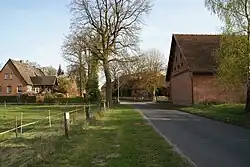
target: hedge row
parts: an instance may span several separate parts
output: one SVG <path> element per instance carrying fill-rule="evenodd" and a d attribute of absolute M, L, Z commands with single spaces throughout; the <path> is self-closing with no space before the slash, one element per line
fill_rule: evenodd
<path fill-rule="evenodd" d="M 3 102 L 10 103 L 36 103 L 36 96 L 32 96 L 22 95 L 20 96 L 0 96 L 0 103 L 5 103 Z"/>
<path fill-rule="evenodd" d="M 62 104 L 69 103 L 86 103 L 86 99 L 85 101 L 82 97 L 66 98 L 62 98 L 58 97 L 59 98 L 44 98 L 43 104 L 44 103 L 64 103 Z"/>
<path fill-rule="evenodd" d="M 35 96 L 29 96 L 23 95 L 21 96 L 0 96 L 0 103 L 5 103 L 3 102 L 10 103 L 40 103 L 52 104 L 57 103 L 61 104 L 72 103 L 86 103 L 88 102 L 81 97 L 68 98 L 54 97 L 45 97 L 44 100 L 37 100 L 37 97 Z"/>

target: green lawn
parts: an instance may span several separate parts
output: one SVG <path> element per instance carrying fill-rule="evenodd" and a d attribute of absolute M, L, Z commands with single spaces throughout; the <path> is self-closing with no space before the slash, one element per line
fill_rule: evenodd
<path fill-rule="evenodd" d="M 19 166 L 33 159 L 34 155 L 42 157 L 46 156 L 55 149 L 52 145 L 56 139 L 64 135 L 63 118 L 63 111 L 70 111 L 80 109 L 77 113 L 75 112 L 71 114 L 71 123 L 77 123 L 77 121 L 84 120 L 84 114 L 82 106 L 50 105 L 9 105 L 5 108 L 2 104 L 0 107 L 0 133 L 12 128 L 15 128 L 16 124 L 15 117 L 17 116 L 18 120 L 17 124 L 20 125 L 21 123 L 20 118 L 22 112 L 23 118 L 23 124 L 31 123 L 32 122 L 36 122 L 35 124 L 25 127 L 21 130 L 23 131 L 22 136 L 18 131 L 18 137 L 17 139 L 15 131 L 10 132 L 0 136 L 0 166 L 12 166 L 14 167 Z M 51 120 L 51 128 L 50 126 L 48 117 L 50 112 Z"/>
<path fill-rule="evenodd" d="M 54 143 L 55 151 L 48 156 L 30 164 L 33 167 L 50 167 L 54 166 L 73 167 L 96 167 L 100 166 L 107 167 L 186 167 L 191 166 L 181 158 L 177 153 L 173 152 L 172 147 L 161 137 L 154 131 L 152 127 L 145 122 L 139 113 L 136 112 L 128 106 L 124 105 L 119 105 L 112 110 L 105 113 L 105 117 L 97 117 L 97 120 L 91 125 L 87 126 L 83 124 L 80 124 L 71 129 L 71 136 L 68 140 L 63 137 L 60 138 Z"/>
<path fill-rule="evenodd" d="M 238 125 L 246 127 L 250 127 L 250 113 L 245 113 L 244 110 L 244 105 L 242 104 L 221 104 L 219 105 L 197 105 L 190 107 L 179 107 L 179 109 L 195 114 L 210 118 L 218 120 L 224 122 Z"/>

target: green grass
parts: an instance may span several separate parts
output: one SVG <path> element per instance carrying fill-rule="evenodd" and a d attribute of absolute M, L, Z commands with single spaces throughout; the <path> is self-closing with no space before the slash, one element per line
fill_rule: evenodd
<path fill-rule="evenodd" d="M 152 127 L 145 122 L 139 113 L 135 112 L 131 107 L 123 105 L 119 105 L 112 110 L 105 113 L 105 117 L 98 117 L 96 121 L 92 125 L 87 127 L 86 125 L 82 124 L 72 128 L 70 139 L 60 138 L 54 143 L 55 151 L 49 156 L 31 164 L 32 167 L 49 167 L 53 166 L 74 167 L 96 167 L 100 166 L 107 167 L 184 167 L 191 166 L 181 158 L 177 153 L 173 152 L 172 147 L 161 137 L 154 131 Z"/>
<path fill-rule="evenodd" d="M 18 125 L 21 125 L 20 121 L 21 113 L 23 113 L 23 125 L 32 122 L 37 122 L 36 124 L 25 127 L 21 130 L 23 131 L 22 136 L 19 132 L 17 139 L 15 131 L 10 132 L 0 136 L 0 166 L 7 166 L 14 167 L 19 166 L 33 159 L 34 156 L 44 157 L 55 149 L 53 146 L 54 141 L 61 137 L 64 133 L 63 120 L 63 111 L 70 111 L 83 107 L 79 106 L 41 105 L 42 106 L 36 105 L 10 105 L 5 108 L 4 106 L 0 106 L 0 133 L 15 127 L 16 125 L 15 117 L 17 116 L 18 120 Z M 76 123 L 77 121 L 84 120 L 84 113 L 82 108 L 80 111 L 72 113 L 70 118 L 72 123 Z M 48 118 L 49 114 L 49 109 L 51 116 L 51 127 L 49 126 L 49 122 Z"/>
<path fill-rule="evenodd" d="M 246 127 L 250 127 L 250 113 L 245 113 L 244 110 L 244 105 L 242 104 L 222 104 L 218 105 L 197 105 L 190 107 L 180 107 L 179 109 L 183 110 L 184 111 L 206 117 L 218 120 L 224 122 L 237 125 Z"/>

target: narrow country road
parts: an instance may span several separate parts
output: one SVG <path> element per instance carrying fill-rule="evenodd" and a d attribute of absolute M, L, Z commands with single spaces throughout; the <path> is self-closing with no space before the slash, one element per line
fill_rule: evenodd
<path fill-rule="evenodd" d="M 191 159 L 197 166 L 202 167 L 250 167 L 250 129 L 247 129 L 223 123 L 211 120 L 190 114 L 174 110 L 161 109 L 160 105 L 147 103 L 133 103 L 134 107 L 140 110 L 144 115 L 153 125 L 163 135 L 173 144 L 185 155 Z"/>

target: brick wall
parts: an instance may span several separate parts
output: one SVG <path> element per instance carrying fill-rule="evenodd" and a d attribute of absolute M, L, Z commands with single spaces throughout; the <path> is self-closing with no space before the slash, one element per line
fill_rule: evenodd
<path fill-rule="evenodd" d="M 182 73 L 178 75 L 172 77 L 170 83 L 170 88 L 171 86 L 170 92 L 171 100 L 173 104 L 184 105 L 188 105 L 192 104 L 192 83 L 189 70 L 186 72 Z"/>
<path fill-rule="evenodd" d="M 21 78 L 19 74 L 15 69 L 13 65 L 10 63 L 9 63 L 5 65 L 5 66 L 2 70 L 0 74 L 0 82 L 1 90 L 0 95 L 8 96 L 9 95 L 16 95 L 17 93 L 17 86 L 22 86 L 23 91 L 26 91 L 27 88 L 25 83 Z M 6 73 L 10 74 L 11 72 L 12 76 L 12 79 L 4 79 Z M 7 94 L 7 86 L 11 86 L 12 88 L 12 89 L 11 93 Z"/>
<path fill-rule="evenodd" d="M 196 103 L 201 102 L 206 100 L 210 101 L 225 102 L 243 102 L 244 100 L 244 88 L 240 88 L 237 90 L 235 90 L 231 88 L 225 89 L 225 87 L 218 83 L 218 82 L 214 76 L 210 75 L 193 75 L 193 87 L 194 103 Z"/>

